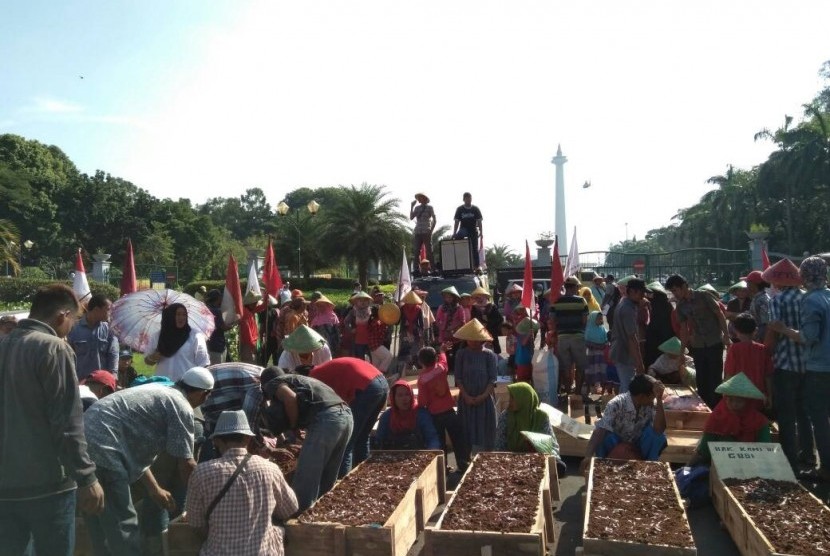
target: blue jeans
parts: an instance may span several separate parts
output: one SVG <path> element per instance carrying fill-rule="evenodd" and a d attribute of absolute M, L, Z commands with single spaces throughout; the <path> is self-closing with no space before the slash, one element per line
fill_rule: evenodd
<path fill-rule="evenodd" d="M 799 462 L 808 463 L 815 461 L 812 425 L 806 410 L 804 384 L 807 376 L 803 373 L 776 368 L 773 380 L 774 394 L 773 399 L 780 431 L 780 442 L 790 464 L 793 468 L 797 468 Z"/>
<path fill-rule="evenodd" d="M 327 492 L 334 486 L 347 444 L 352 432 L 353 424 L 351 410 L 343 404 L 319 411 L 306 431 L 306 438 L 299 456 L 292 486 L 297 498 L 300 512 L 308 508 L 321 496 Z"/>
<path fill-rule="evenodd" d="M 375 423 L 388 398 L 389 392 L 389 386 L 385 376 L 379 375 L 367 384 L 364 390 L 357 391 L 350 407 L 353 417 L 353 429 L 347 445 L 339 473 L 340 478 L 345 476 L 353 467 L 366 459 L 369 453 L 369 438 Z"/>
<path fill-rule="evenodd" d="M 95 556 L 141 556 L 141 542 L 137 515 L 131 498 L 130 485 L 126 477 L 122 477 L 107 469 L 98 467 L 96 473 L 104 491 L 105 499 L 104 511 L 100 515 L 87 518 L 86 521 Z"/>
<path fill-rule="evenodd" d="M 636 443 L 646 461 L 658 461 L 661 453 L 667 446 L 667 438 L 665 433 L 657 433 L 652 426 L 648 426 L 643 429 L 640 437 Z M 596 449 L 596 456 L 602 458 L 606 457 L 621 440 L 619 436 L 614 433 L 606 432 L 604 439 L 601 445 Z"/>
<path fill-rule="evenodd" d="M 629 386 L 635 375 L 635 369 L 634 365 L 629 365 L 620 363 L 616 363 L 615 367 L 619 378 L 619 382 L 620 386 L 619 391 L 620 394 L 625 393 L 629 391 Z"/>
<path fill-rule="evenodd" d="M 830 372 L 807 371 L 805 379 L 806 405 L 807 412 L 812 423 L 816 445 L 820 460 L 822 469 L 830 471 Z"/>
<path fill-rule="evenodd" d="M 18 501 L 0 501 L 0 556 L 19 556 L 25 553 L 32 538 L 37 555 L 58 556 L 70 556 L 74 553 L 75 535 L 76 490 L 65 492 L 32 500 Z"/>

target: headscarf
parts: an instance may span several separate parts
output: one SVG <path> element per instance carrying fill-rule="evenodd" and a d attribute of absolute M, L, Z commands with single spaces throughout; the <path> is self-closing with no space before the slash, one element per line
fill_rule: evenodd
<path fill-rule="evenodd" d="M 603 345 L 607 343 L 608 339 L 608 330 L 606 324 L 597 325 L 596 322 L 597 317 L 602 315 L 601 311 L 597 310 L 590 313 L 587 320 L 585 332 L 585 338 L 587 342 L 594 344 Z"/>
<path fill-rule="evenodd" d="M 580 296 L 582 296 L 586 301 L 588 305 L 589 311 L 601 311 L 599 304 L 594 297 L 590 287 L 582 287 L 579 291 Z"/>
<path fill-rule="evenodd" d="M 813 290 L 823 288 L 827 282 L 827 264 L 822 257 L 816 256 L 812 256 L 803 260 L 799 269 L 799 273 L 804 285 L 807 290 Z"/>
<path fill-rule="evenodd" d="M 406 380 L 397 380 L 390 390 L 389 399 L 391 409 L 390 428 L 393 433 L 400 433 L 411 432 L 416 428 L 417 422 L 417 414 L 418 404 L 413 392 L 412 386 Z M 409 409 L 403 411 L 398 408 L 395 402 L 395 393 L 397 388 L 404 388 L 408 390 L 412 401 Z"/>
<path fill-rule="evenodd" d="M 515 401 L 516 411 L 507 411 L 507 447 L 509 451 L 520 452 L 526 451 L 527 442 L 521 431 L 542 432 L 545 422 L 549 420 L 547 414 L 539 408 L 540 400 L 535 390 L 528 383 L 519 382 L 507 385 L 509 394 Z"/>
<path fill-rule="evenodd" d="M 748 404 L 738 413 L 732 411 L 728 408 L 725 395 L 715 407 L 704 425 L 704 433 L 731 437 L 740 442 L 756 442 L 758 430 L 769 423 L 768 419 L 756 409 Z"/>
<path fill-rule="evenodd" d="M 191 330 L 187 322 L 183 328 L 176 328 L 176 313 L 179 308 L 183 308 L 187 311 L 186 307 L 180 303 L 174 303 L 162 309 L 161 320 L 161 326 L 157 349 L 162 356 L 169 357 L 173 356 L 182 346 L 188 340 Z"/>

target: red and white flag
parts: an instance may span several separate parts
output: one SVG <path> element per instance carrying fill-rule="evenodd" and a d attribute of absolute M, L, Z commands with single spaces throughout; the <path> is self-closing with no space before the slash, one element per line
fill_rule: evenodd
<path fill-rule="evenodd" d="M 79 248 L 76 254 L 75 269 L 73 280 L 73 289 L 80 303 L 85 306 L 89 299 L 91 293 L 81 253 L 81 248 Z"/>
<path fill-rule="evenodd" d="M 556 237 L 554 242 L 551 269 L 550 292 L 550 303 L 552 304 L 556 302 L 561 295 L 564 282 L 564 278 L 558 246 L 558 237 Z"/>
<path fill-rule="evenodd" d="M 765 247 L 762 247 L 761 251 L 762 269 L 763 270 L 765 270 L 770 267 L 770 262 L 767 251 Z"/>
<path fill-rule="evenodd" d="M 420 261 L 427 260 L 426 246 L 425 243 L 422 243 L 419 252 L 419 258 L 418 262 L 420 263 Z"/>
<path fill-rule="evenodd" d="M 263 280 L 266 292 L 266 296 L 271 296 L 277 301 L 279 297 L 279 291 L 283 288 L 283 283 L 279 272 L 271 239 L 269 238 L 268 246 L 266 252 L 263 268 Z"/>
<path fill-rule="evenodd" d="M 532 272 L 532 266 L 530 256 L 529 245 L 526 239 L 526 248 L 522 294 L 521 305 L 529 309 L 531 316 L 535 314 L 534 286 Z"/>
<path fill-rule="evenodd" d="M 402 265 L 400 270 L 398 283 L 395 295 L 395 301 L 400 302 L 403 298 L 411 289 L 412 283 L 405 248 L 403 251 Z M 423 249 L 423 243 L 422 245 L 422 251 Z"/>
<path fill-rule="evenodd" d="M 222 314 L 225 324 L 232 324 L 238 320 L 237 315 L 242 315 L 242 298 L 238 267 L 235 258 L 230 253 L 227 268 L 225 285 L 221 307 Z"/>
<path fill-rule="evenodd" d="M 577 244 L 577 240 L 576 227 L 574 227 L 574 233 L 573 233 L 571 245 L 566 264 L 565 277 L 576 276 L 577 272 L 582 268 L 579 261 L 579 254 Z"/>
<path fill-rule="evenodd" d="M 135 268 L 133 247 L 130 239 L 128 239 L 127 248 L 123 266 L 121 283 L 120 284 L 120 292 L 122 296 L 132 293 L 137 292 L 137 284 Z"/>

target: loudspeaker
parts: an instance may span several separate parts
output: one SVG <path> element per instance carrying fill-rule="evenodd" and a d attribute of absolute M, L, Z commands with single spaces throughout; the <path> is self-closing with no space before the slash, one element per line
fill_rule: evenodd
<path fill-rule="evenodd" d="M 441 241 L 441 262 L 443 271 L 454 271 L 463 270 L 472 271 L 472 253 L 470 247 L 470 243 L 468 239 L 463 239 L 459 240 L 447 240 Z"/>

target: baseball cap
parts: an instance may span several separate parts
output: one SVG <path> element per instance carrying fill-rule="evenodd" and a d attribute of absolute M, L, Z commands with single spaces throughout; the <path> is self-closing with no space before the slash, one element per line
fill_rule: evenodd
<path fill-rule="evenodd" d="M 96 382 L 110 388 L 114 392 L 117 388 L 116 378 L 112 373 L 106 370 L 95 370 L 82 381 L 82 384 L 87 384 L 90 382 Z"/>

